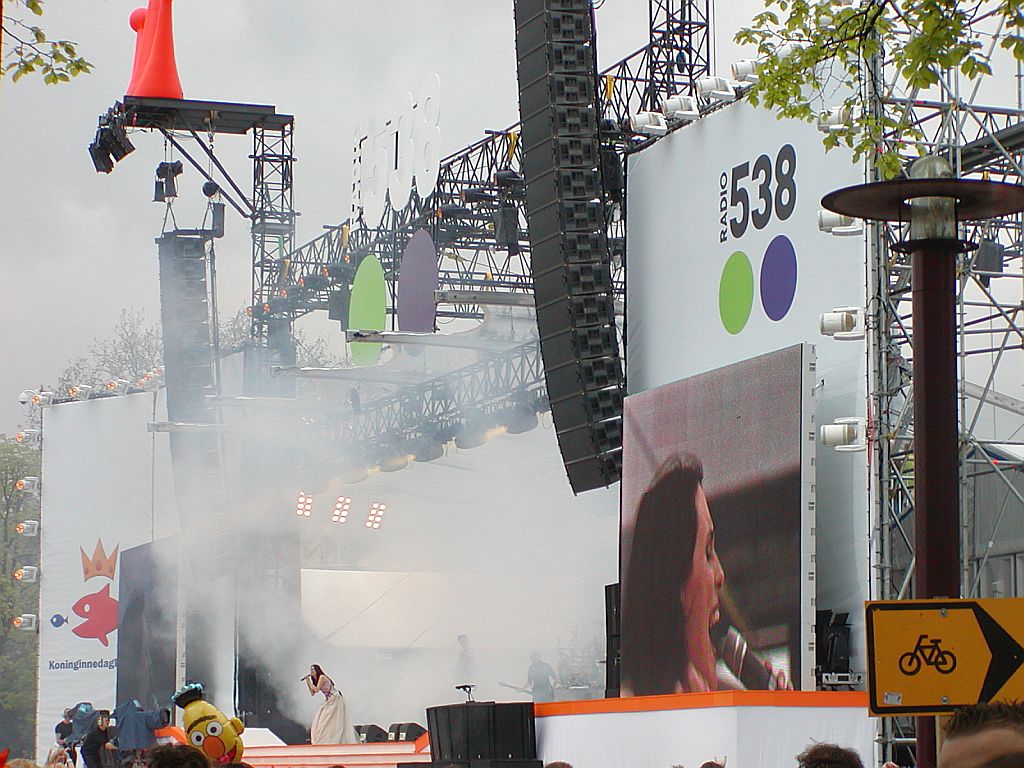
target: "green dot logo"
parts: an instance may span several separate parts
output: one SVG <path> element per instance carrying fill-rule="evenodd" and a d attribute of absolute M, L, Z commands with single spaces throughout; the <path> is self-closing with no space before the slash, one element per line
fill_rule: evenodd
<path fill-rule="evenodd" d="M 741 332 L 749 320 L 753 304 L 754 290 L 754 279 L 752 267 L 749 259 L 743 251 L 735 251 L 727 261 L 721 274 L 719 290 L 719 307 L 721 320 L 728 333 L 735 335 Z"/>

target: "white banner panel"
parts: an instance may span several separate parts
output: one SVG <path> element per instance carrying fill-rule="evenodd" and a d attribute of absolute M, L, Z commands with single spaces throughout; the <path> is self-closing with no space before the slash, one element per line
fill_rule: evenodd
<path fill-rule="evenodd" d="M 115 709 L 119 556 L 124 550 L 177 531 L 166 439 L 155 441 L 145 426 L 154 419 L 154 397 L 159 397 L 157 419 L 164 419 L 162 393 L 146 393 L 62 404 L 45 410 L 43 420 L 40 611 L 40 657 L 37 749 L 41 763 L 54 740 L 54 728 L 64 709 L 82 701 L 92 702 L 96 708 Z"/>
<path fill-rule="evenodd" d="M 796 765 L 795 756 L 815 742 L 834 743 L 857 751 L 866 765 L 874 765 L 875 724 L 867 714 L 866 703 L 853 703 L 858 694 L 772 693 L 739 692 L 731 694 L 690 694 L 578 703 L 538 705 L 536 725 L 538 756 L 544 763 L 559 761 L 590 768 L 664 768 L 701 766 L 710 760 L 724 766 L 782 767 Z M 765 705 L 774 696 L 787 703 L 777 706 Z M 734 705 L 747 697 L 751 705 Z M 628 711 L 628 702 L 636 703 L 636 711 Z M 575 714 L 548 714 L 575 710 Z M 834 697 L 836 705 L 830 706 L 828 697 Z"/>
<path fill-rule="evenodd" d="M 819 315 L 841 307 L 866 306 L 864 237 L 826 234 L 818 229 L 819 201 L 826 192 L 863 181 L 861 172 L 845 150 L 823 151 L 821 134 L 810 124 L 777 120 L 773 114 L 740 101 L 700 120 L 628 158 L 628 261 L 626 334 L 629 391 L 634 394 L 797 343 L 815 343 L 817 360 L 814 412 L 815 425 L 830 423 L 836 418 L 866 415 L 866 342 L 825 338 L 819 334 Z M 853 630 L 854 670 L 864 671 L 862 602 L 869 597 L 867 453 L 840 453 L 819 446 L 816 459 L 817 607 L 850 613 Z"/>

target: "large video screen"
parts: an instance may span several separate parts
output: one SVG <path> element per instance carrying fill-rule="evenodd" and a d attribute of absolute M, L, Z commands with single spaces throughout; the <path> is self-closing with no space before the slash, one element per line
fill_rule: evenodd
<path fill-rule="evenodd" d="M 813 355 L 810 345 L 796 345 L 628 397 L 624 409 L 621 554 L 621 684 L 623 696 L 735 689 L 813 688 L 813 654 L 803 653 L 813 641 L 813 440 L 809 440 Z"/>
<path fill-rule="evenodd" d="M 741 100 L 687 125 L 628 158 L 626 341 L 629 391 L 631 395 L 799 343 L 816 345 L 815 420 L 820 426 L 844 417 L 867 417 L 867 353 L 863 337 L 827 338 L 818 331 L 821 314 L 840 308 L 863 308 L 867 305 L 865 237 L 857 224 L 831 233 L 819 229 L 820 200 L 828 191 L 863 182 L 863 170 L 842 147 L 826 153 L 816 126 L 784 119 Z M 817 607 L 850 614 L 852 669 L 866 671 L 862 601 L 869 599 L 871 522 L 869 489 L 869 452 L 839 452 L 822 448 L 816 461 Z"/>

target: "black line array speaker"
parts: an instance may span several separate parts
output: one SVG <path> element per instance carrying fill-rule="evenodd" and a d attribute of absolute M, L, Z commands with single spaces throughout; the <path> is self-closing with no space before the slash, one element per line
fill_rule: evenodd
<path fill-rule="evenodd" d="M 376 724 L 366 724 L 353 726 L 361 743 L 376 743 L 388 741 L 388 732 Z"/>
<path fill-rule="evenodd" d="M 168 419 L 172 422 L 215 424 L 217 417 L 205 398 L 214 392 L 213 355 L 208 312 L 205 241 L 201 237 L 170 232 L 157 239 L 158 248 L 162 331 Z M 218 439 L 214 433 L 198 431 L 172 431 L 169 435 L 176 497 L 181 528 L 192 565 L 192 576 L 201 580 L 215 578 L 228 570 L 228 556 L 232 550 Z"/>
<path fill-rule="evenodd" d="M 620 628 L 620 583 L 605 585 L 606 623 L 606 683 L 605 698 L 611 698 L 620 697 L 621 661 Z"/>
<path fill-rule="evenodd" d="M 509 768 L 540 768 L 542 764 L 536 757 L 536 741 L 533 703 L 468 702 L 460 704 L 427 708 L 428 728 L 430 735 L 432 765 L 471 765 L 475 768 L 494 765 Z"/>
<path fill-rule="evenodd" d="M 621 476 L 621 424 L 624 383 L 616 336 L 611 263 L 606 234 L 606 214 L 597 101 L 593 22 L 589 0 L 515 0 L 516 45 L 527 219 L 539 337 L 554 424 L 570 484 L 576 493 L 612 484 Z"/>

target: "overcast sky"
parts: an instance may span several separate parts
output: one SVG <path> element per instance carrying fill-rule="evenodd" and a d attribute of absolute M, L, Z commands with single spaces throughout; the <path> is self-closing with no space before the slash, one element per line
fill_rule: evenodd
<path fill-rule="evenodd" d="M 150 133 L 131 135 L 137 150 L 107 175 L 95 173 L 86 150 L 95 130 L 96 118 L 124 94 L 129 78 L 135 40 L 127 17 L 143 0 L 51 0 L 41 21 L 50 36 L 76 40 L 95 71 L 61 87 L 43 86 L 37 77 L 0 85 L 0 161 L 4 182 L 0 187 L 0 246 L 4 265 L 0 311 L 0 432 L 13 433 L 24 417 L 16 397 L 21 390 L 54 382 L 69 360 L 86 351 L 95 337 L 108 337 L 123 307 L 143 310 L 151 323 L 160 317 L 155 239 L 161 229 L 165 207 L 151 202 L 155 164 L 166 158 L 162 136 Z M 197 0 L 175 0 L 174 9 L 176 56 L 185 98 L 267 104 L 296 117 L 296 206 L 299 211 L 298 242 L 305 242 L 348 216 L 352 134 L 372 109 L 384 110 L 433 71 L 441 76 L 443 153 L 448 154 L 518 120 L 512 1 L 436 0 L 430 3 L 385 0 L 369 5 L 348 0 L 322 1 L 217 0 L 216 6 Z M 604 67 L 646 44 L 647 0 L 606 0 L 598 13 L 599 56 Z M 250 303 L 250 247 L 246 223 L 228 210 L 228 236 L 218 243 L 219 299 L 223 315 Z M 199 175 L 189 167 L 179 180 L 180 196 L 174 210 L 180 227 L 199 227 L 205 203 Z M 217 153 L 244 190 L 251 188 L 250 138 L 216 138 Z M 740 8 L 719 9 L 719 60 L 729 65 L 728 39 L 743 15 Z M 756 0 L 726 5 L 751 7 Z"/>

